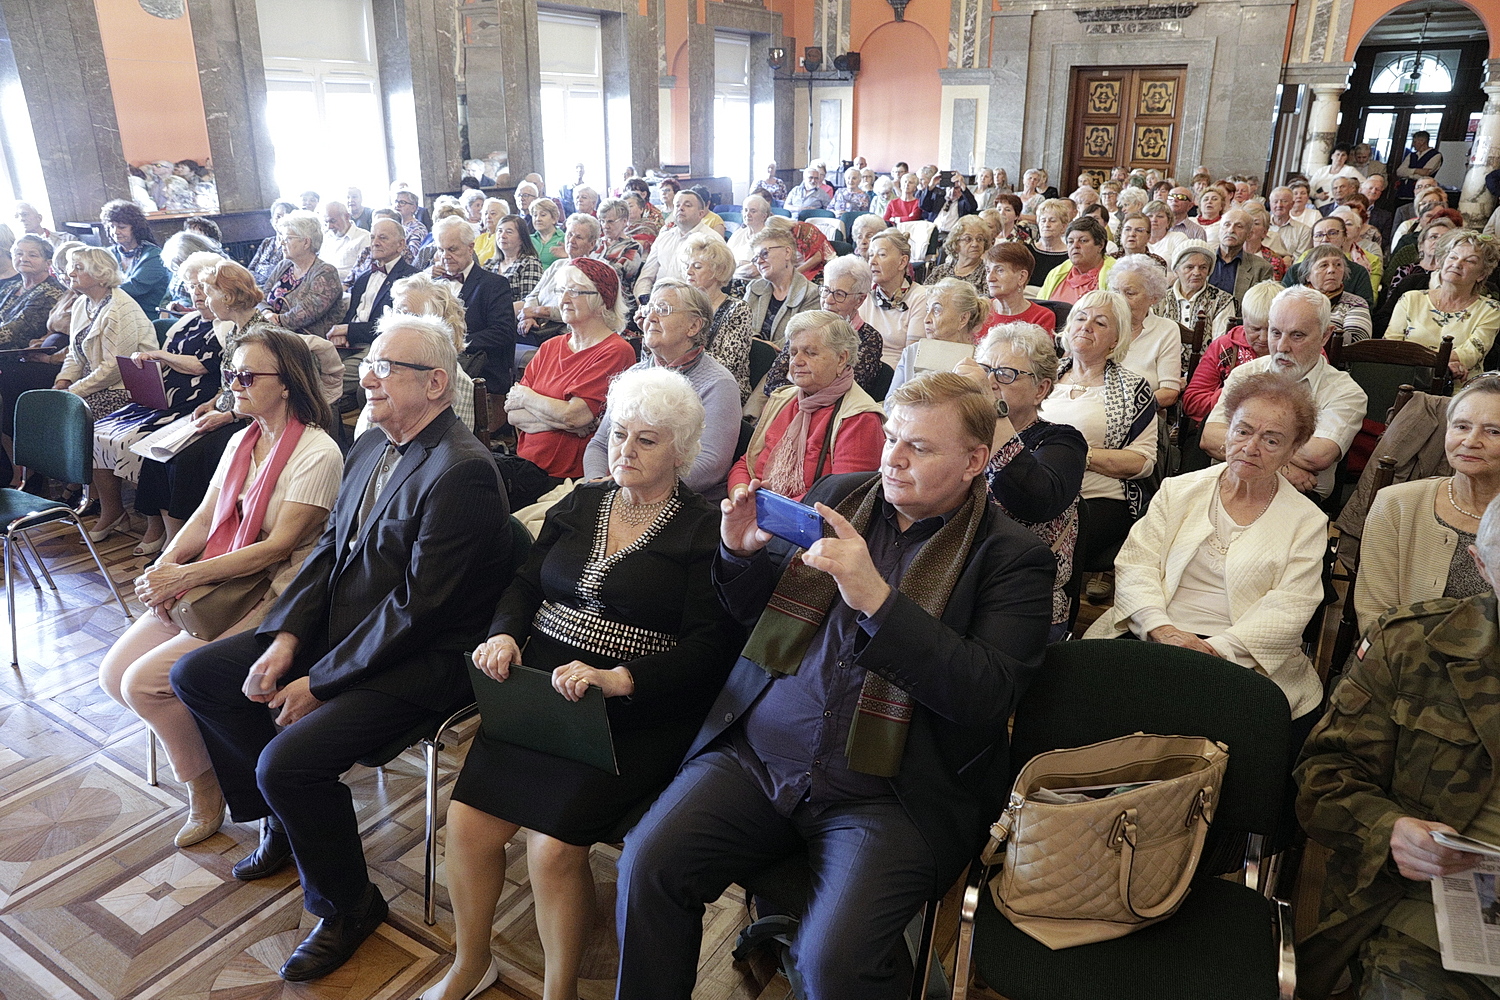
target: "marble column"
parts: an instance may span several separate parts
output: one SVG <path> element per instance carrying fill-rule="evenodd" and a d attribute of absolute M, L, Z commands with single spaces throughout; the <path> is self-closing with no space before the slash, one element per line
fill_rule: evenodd
<path fill-rule="evenodd" d="M 1311 86 L 1314 97 L 1309 117 L 1309 126 L 1300 166 L 1301 172 L 1306 173 L 1330 163 L 1331 153 L 1337 134 L 1341 95 L 1347 89 L 1344 83 L 1316 83 Z"/>
<path fill-rule="evenodd" d="M 991 78 L 984 160 L 985 165 L 1004 168 L 1013 184 L 1019 189 L 1026 163 L 1023 157 L 1023 145 L 1027 122 L 1027 85 L 1031 55 L 1032 12 L 1025 11 L 1020 13 L 1002 13 L 991 16 L 989 25 Z"/>
<path fill-rule="evenodd" d="M 392 176 L 427 194 L 455 189 L 461 172 L 460 139 L 454 61 L 453 12 L 451 0 L 374 0 L 372 7 L 379 60 L 380 82 L 385 99 L 388 164 Z"/>
<path fill-rule="evenodd" d="M 1459 209 L 1471 227 L 1482 228 L 1495 208 L 1497 199 L 1485 188 L 1486 175 L 1500 167 L 1500 59 L 1491 59 L 1486 62 L 1486 81 L 1483 88 L 1488 98 L 1482 114 L 1460 195 Z"/>
<path fill-rule="evenodd" d="M 29 125 L 54 225 L 96 219 L 104 201 L 130 196 L 116 114 L 93 0 L 0 0 L 0 17 L 15 61 L 0 84 L 19 85 L 26 108 L 37 113 L 22 125 Z"/>
<path fill-rule="evenodd" d="M 272 147 L 265 120 L 266 90 L 260 34 L 254 0 L 187 0 L 211 151 L 221 212 L 247 211 L 266 208 L 277 195 Z"/>

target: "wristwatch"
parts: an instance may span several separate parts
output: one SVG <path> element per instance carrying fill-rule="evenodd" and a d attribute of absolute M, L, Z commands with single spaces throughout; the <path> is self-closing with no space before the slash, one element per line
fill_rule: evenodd
<path fill-rule="evenodd" d="M 1006 400 L 1002 398 L 997 398 L 995 402 L 995 409 L 999 418 L 1008 418 L 1009 410 L 1008 404 Z"/>

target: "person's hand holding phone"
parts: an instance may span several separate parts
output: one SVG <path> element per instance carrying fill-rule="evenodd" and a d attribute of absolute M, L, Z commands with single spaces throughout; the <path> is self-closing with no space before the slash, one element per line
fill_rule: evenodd
<path fill-rule="evenodd" d="M 873 564 L 866 541 L 846 518 L 826 504 L 818 503 L 814 508 L 835 531 L 835 537 L 824 537 L 801 555 L 804 565 L 829 573 L 836 581 L 842 598 L 848 606 L 868 616 L 877 612 L 890 594 L 891 588 Z"/>
<path fill-rule="evenodd" d="M 752 479 L 747 486 L 738 486 L 732 489 L 729 497 L 721 502 L 721 541 L 730 552 L 741 558 L 747 558 L 765 546 L 773 536 L 758 527 L 755 493 L 761 486 L 760 479 Z"/>

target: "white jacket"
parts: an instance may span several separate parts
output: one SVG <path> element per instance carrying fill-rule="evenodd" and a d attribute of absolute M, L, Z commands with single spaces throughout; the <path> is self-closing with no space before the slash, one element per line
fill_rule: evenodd
<path fill-rule="evenodd" d="M 1316 709 L 1322 698 L 1322 685 L 1312 664 L 1301 648 L 1301 634 L 1323 598 L 1321 571 L 1326 546 L 1328 518 L 1317 506 L 1279 476 L 1279 491 L 1268 508 L 1231 546 L 1224 562 L 1232 627 L 1224 634 L 1248 650 L 1258 670 L 1280 686 L 1288 698 L 1293 719 Z M 1115 563 L 1116 604 L 1089 628 L 1087 638 L 1108 638 L 1125 633 L 1136 610 L 1168 607 L 1188 564 L 1213 529 L 1208 517 L 1209 504 L 1224 467 L 1218 465 L 1164 480 L 1145 514 L 1132 528 Z"/>

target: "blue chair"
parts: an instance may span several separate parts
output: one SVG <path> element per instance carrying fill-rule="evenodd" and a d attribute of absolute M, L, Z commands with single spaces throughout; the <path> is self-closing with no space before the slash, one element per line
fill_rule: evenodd
<path fill-rule="evenodd" d="M 805 209 L 797 211 L 797 219 L 800 221 L 806 221 L 811 219 L 822 218 L 836 219 L 837 215 L 833 212 L 826 209 Z"/>
<path fill-rule="evenodd" d="M 171 328 L 179 321 L 177 318 L 159 319 L 152 320 L 156 334 L 159 347 L 164 348 Z"/>
<path fill-rule="evenodd" d="M 716 210 L 716 212 L 724 222 L 728 223 L 743 224 L 742 212 L 737 209 L 732 210 Z"/>
<path fill-rule="evenodd" d="M 83 398 L 63 390 L 46 389 L 23 392 L 16 402 L 14 429 L 14 463 L 42 476 L 66 483 L 89 484 L 92 480 L 93 417 Z M 33 528 L 60 521 L 73 525 L 98 567 L 102 579 L 127 619 L 134 617 L 120 595 L 82 523 L 81 516 L 85 501 L 76 510 L 62 503 L 16 489 L 0 488 L 0 538 L 4 544 L 5 578 L 12 650 L 11 667 L 19 670 L 12 541 L 16 541 L 31 551 L 52 591 L 58 588 L 25 532 Z M 40 588 L 33 576 L 32 583 L 39 593 Z M 22 555 L 22 565 L 31 573 Z"/>
<path fill-rule="evenodd" d="M 779 216 L 791 218 L 792 213 L 779 205 L 777 205 L 772 207 L 772 213 Z"/>

